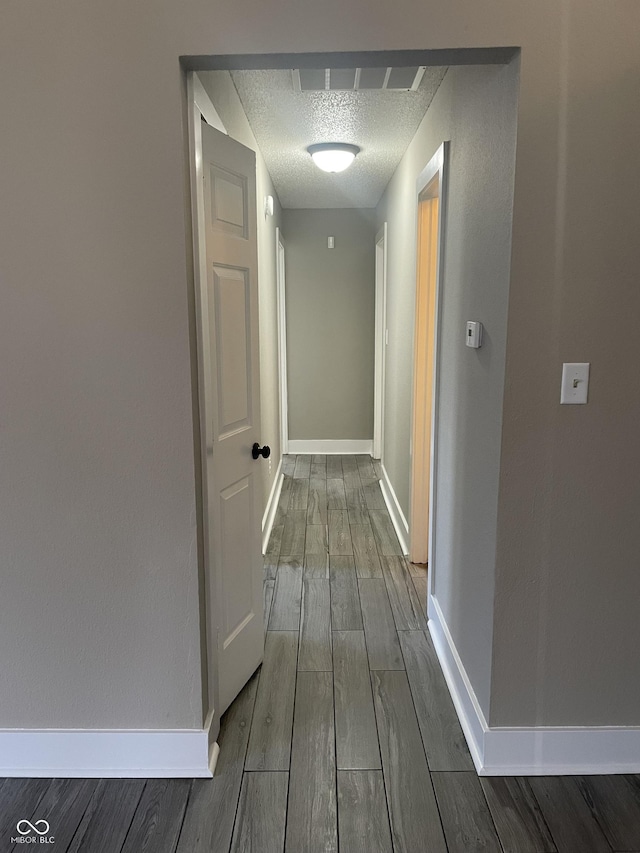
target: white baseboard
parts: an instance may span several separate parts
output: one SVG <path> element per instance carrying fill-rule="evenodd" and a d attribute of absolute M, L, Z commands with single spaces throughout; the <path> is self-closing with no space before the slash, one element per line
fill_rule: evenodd
<path fill-rule="evenodd" d="M 210 772 L 212 778 L 214 775 L 218 760 L 220 752 L 220 748 L 218 743 L 215 740 L 211 745 L 209 751 L 209 761 L 208 765 Z"/>
<path fill-rule="evenodd" d="M 290 440 L 288 442 L 288 452 L 291 454 L 319 454 L 332 455 L 336 454 L 345 455 L 359 455 L 364 454 L 371 455 L 372 451 L 372 440 L 355 440 L 351 439 L 335 440 Z"/>
<path fill-rule="evenodd" d="M 408 545 L 409 533 L 408 523 L 401 508 L 385 467 L 381 464 L 382 477 L 380 481 L 381 490 L 397 536 L 404 555 L 409 553 Z"/>
<path fill-rule="evenodd" d="M 168 730 L 60 730 L 0 729 L 0 777 L 89 778 L 210 778 L 217 759 L 216 742 L 209 748 L 208 729 Z"/>
<path fill-rule="evenodd" d="M 265 555 L 271 533 L 280 497 L 284 476 L 282 472 L 282 458 L 278 466 L 262 521 L 262 553 Z"/>
<path fill-rule="evenodd" d="M 484 763 L 484 733 L 488 727 L 483 713 L 467 675 L 437 601 L 433 595 L 428 596 L 428 625 L 437 655 L 470 751 L 478 773 L 482 775 Z"/>
<path fill-rule="evenodd" d="M 483 714 L 436 599 L 430 595 L 428 607 L 430 633 L 477 771 L 482 776 L 578 775 L 601 774 L 636 774 L 640 772 L 640 727 L 489 727 Z"/>

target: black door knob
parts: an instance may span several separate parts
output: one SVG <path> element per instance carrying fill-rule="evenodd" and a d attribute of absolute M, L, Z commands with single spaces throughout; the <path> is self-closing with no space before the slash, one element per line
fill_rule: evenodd
<path fill-rule="evenodd" d="M 271 451 L 269 446 L 267 445 L 261 448 L 257 442 L 253 444 L 252 451 L 252 456 L 254 460 L 257 460 L 259 456 L 261 456 L 266 459 L 270 456 Z"/>

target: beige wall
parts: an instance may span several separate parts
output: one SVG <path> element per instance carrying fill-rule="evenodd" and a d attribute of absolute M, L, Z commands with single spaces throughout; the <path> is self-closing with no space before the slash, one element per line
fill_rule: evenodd
<path fill-rule="evenodd" d="M 276 260 L 276 228 L 281 227 L 282 211 L 276 191 L 230 75 L 227 71 L 200 72 L 199 76 L 230 136 L 256 152 L 256 193 L 258 212 L 259 320 L 260 346 L 261 420 L 260 443 L 269 445 L 272 452 L 268 462 L 262 466 L 263 508 L 266 508 L 281 456 L 280 439 L 278 348 Z M 271 218 L 264 215 L 264 198 L 270 194 L 274 199 L 274 214 Z"/>
<path fill-rule="evenodd" d="M 330 210 L 284 210 L 284 235 L 286 242 L 286 289 L 289 439 L 373 439 L 375 257 L 375 219 L 373 210 L 344 209 Z M 335 237 L 335 249 L 327 249 L 327 237 Z"/>
<path fill-rule="evenodd" d="M 635 603 L 640 599 L 637 426 L 640 416 L 634 324 L 640 309 L 638 228 L 640 7 L 636 0 L 604 4 L 597 0 L 436 0 L 428 5 L 402 0 L 392 6 L 330 0 L 317 4 L 190 0 L 128 3 L 6 0 L 0 30 L 0 147 L 5 165 L 0 176 L 0 466 L 0 625 L 1 726 L 193 727 L 201 724 L 201 701 L 187 263 L 191 250 L 186 218 L 183 89 L 177 58 L 185 54 L 521 45 L 522 49 L 503 431 L 499 494 L 491 710 L 494 724 L 640 724 L 636 651 L 640 638 Z M 589 406 L 558 407 L 560 362 L 571 359 L 593 362 Z"/>
<path fill-rule="evenodd" d="M 490 690 L 496 529 L 509 277 L 519 60 L 508 66 L 460 67 L 449 70 L 378 207 L 379 226 L 388 221 L 387 314 L 389 333 L 386 369 L 384 465 L 407 518 L 409 513 L 411 408 L 416 284 L 416 188 L 418 176 L 444 141 L 449 141 L 449 181 L 443 225 L 446 234 L 441 301 L 441 351 L 437 457 L 435 594 L 483 709 L 488 712 Z M 485 329 L 482 347 L 477 351 L 464 346 L 465 321 L 480 320 Z"/>
<path fill-rule="evenodd" d="M 551 105 L 538 98 L 535 110 L 522 116 L 518 136 L 518 160 L 539 163 L 537 172 L 522 167 L 516 185 L 513 259 L 500 490 L 491 721 L 496 725 L 619 725 L 640 724 L 640 683 L 636 650 L 640 645 L 637 604 L 640 600 L 640 489 L 638 485 L 640 401 L 635 329 L 640 311 L 639 267 L 640 111 L 636 108 L 640 83 L 640 6 L 625 2 L 609 7 L 587 0 L 566 5 L 557 29 L 562 51 L 553 116 L 560 126 L 553 140 L 557 158 L 542 157 L 540 129 L 549 126 Z M 565 361 L 592 362 L 588 406 L 559 406 L 560 365 Z M 558 218 L 553 232 L 538 203 L 541 193 Z M 533 82 L 528 77 L 521 94 L 521 112 L 532 97 Z M 523 54 L 523 69 L 533 60 Z"/>

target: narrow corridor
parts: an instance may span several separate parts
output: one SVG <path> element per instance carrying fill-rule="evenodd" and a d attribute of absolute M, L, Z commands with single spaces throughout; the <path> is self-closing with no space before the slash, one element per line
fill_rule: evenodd
<path fill-rule="evenodd" d="M 524 853 L 640 850 L 640 786 L 636 777 L 477 778 L 425 623 L 427 572 L 404 559 L 379 487 L 377 463 L 366 456 L 289 456 L 284 459 L 285 481 L 264 565 L 266 647 L 263 666 L 224 716 L 219 740 L 221 752 L 214 782 L 195 781 L 180 840 L 179 853 L 248 853 L 446 853 Z"/>

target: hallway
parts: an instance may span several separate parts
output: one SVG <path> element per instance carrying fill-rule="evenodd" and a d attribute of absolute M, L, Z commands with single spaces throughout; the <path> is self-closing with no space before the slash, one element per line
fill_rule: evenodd
<path fill-rule="evenodd" d="M 590 853 L 640 849 L 640 785 L 637 777 L 477 778 L 425 622 L 427 574 L 403 558 L 378 482 L 377 463 L 366 456 L 287 456 L 283 462 L 285 480 L 264 566 L 265 621 L 266 639 L 264 664 L 222 719 L 219 762 L 214 782 L 194 781 L 177 853 L 248 853 L 468 853 L 547 853 Z"/>
<path fill-rule="evenodd" d="M 244 836 L 265 839 L 258 848 L 290 851 L 392 851 L 392 826 L 397 850 L 446 850 L 429 768 L 443 774 L 437 789 L 452 805 L 456 797 L 455 778 L 443 772 L 474 770 L 426 629 L 426 570 L 409 564 L 402 555 L 378 482 L 376 464 L 367 456 L 300 456 L 286 458 L 285 483 L 265 562 L 265 601 L 266 649 L 247 747 L 245 770 L 261 771 L 260 776 L 245 774 L 234 838 L 240 850 Z M 278 777 L 272 772 L 289 770 L 289 787 Z M 269 843 L 262 833 L 268 828 L 275 833 Z M 262 811 L 268 803 L 268 825 Z"/>
<path fill-rule="evenodd" d="M 476 776 L 425 622 L 426 574 L 403 558 L 378 485 L 376 463 L 366 456 L 289 456 L 284 459 L 285 480 L 264 568 L 266 646 L 264 662 L 223 717 L 219 738 L 220 752 L 214 780 L 162 779 L 0 779 L 0 849 L 15 850 L 16 820 L 49 821 L 58 853 L 393 853 L 605 853 L 640 850 L 640 777 L 634 776 L 483 778 Z"/>
<path fill-rule="evenodd" d="M 195 780 L 186 813 L 177 853 L 248 853 L 441 853 L 553 853 L 590 853 L 640 849 L 640 782 L 632 776 L 517 778 L 477 778 L 425 623 L 427 573 L 404 559 L 379 487 L 377 463 L 366 456 L 288 456 L 283 459 L 284 485 L 264 565 L 266 646 L 263 665 L 223 718 L 219 741 L 221 751 L 214 782 Z"/>

